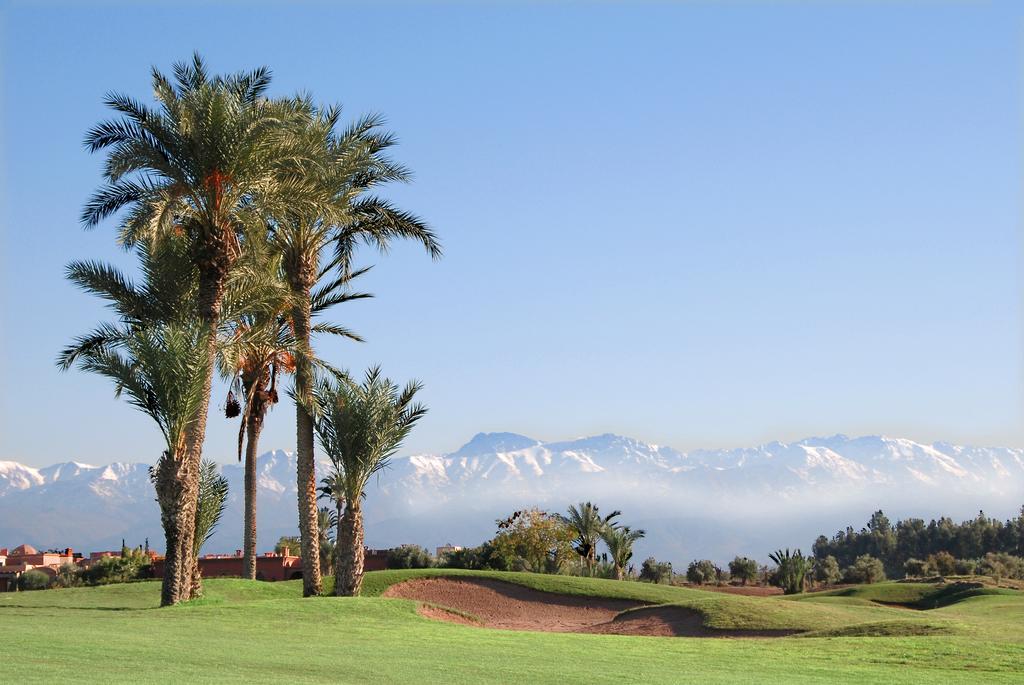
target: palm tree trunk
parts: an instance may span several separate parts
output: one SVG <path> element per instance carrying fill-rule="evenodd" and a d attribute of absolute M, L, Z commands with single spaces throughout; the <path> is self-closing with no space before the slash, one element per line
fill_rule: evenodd
<path fill-rule="evenodd" d="M 616 580 L 624 580 L 624 569 L 622 565 L 616 564 L 614 568 L 615 572 L 615 576 Z"/>
<path fill-rule="evenodd" d="M 319 535 L 314 448 L 314 431 L 313 420 L 304 405 L 312 395 L 313 373 L 311 362 L 311 290 L 315 277 L 315 267 L 308 273 L 304 268 L 292 284 L 298 287 L 300 304 L 293 309 L 293 323 L 299 354 L 296 361 L 295 384 L 297 400 L 296 405 L 297 481 L 299 522 L 304 596 L 315 596 L 322 593 L 322 580 L 319 561 Z"/>
<path fill-rule="evenodd" d="M 202 398 L 193 419 L 185 430 L 184 443 L 184 456 L 179 471 L 181 482 L 180 500 L 176 508 L 176 545 L 179 558 L 178 582 L 182 588 L 177 601 L 184 601 L 200 596 L 202 589 L 195 542 L 195 517 L 198 504 L 199 472 L 211 394 L 217 347 L 217 327 L 219 323 L 226 280 L 232 259 L 223 233 L 215 228 L 211 233 L 213 237 L 200 242 L 197 246 L 197 262 L 199 266 L 199 280 L 197 311 L 200 319 L 207 328 L 205 371 Z"/>
<path fill-rule="evenodd" d="M 342 530 L 344 510 L 344 498 L 340 497 L 335 497 L 336 511 L 335 534 L 335 544 L 333 552 L 333 566 L 332 570 L 335 581 L 334 594 L 338 595 L 338 588 L 337 584 L 339 576 L 337 571 L 340 567 L 340 556 L 342 548 Z"/>
<path fill-rule="evenodd" d="M 335 571 L 335 596 L 357 596 L 361 591 L 364 569 L 364 538 L 363 521 L 359 497 L 353 501 L 348 501 L 339 526 L 337 545 L 339 550 L 336 556 L 337 564 Z"/>
<path fill-rule="evenodd" d="M 262 399 L 262 390 L 258 389 L 253 395 L 254 406 L 248 412 L 246 431 L 246 449 L 244 471 L 244 531 L 243 554 L 243 578 L 256 580 L 257 553 L 256 549 L 257 539 L 256 507 L 257 485 L 257 462 L 259 438 L 263 425 L 266 407 Z"/>
<path fill-rule="evenodd" d="M 189 487 L 190 480 L 198 483 L 198 473 L 188 474 L 189 465 L 187 461 L 165 453 L 156 467 L 154 478 L 165 536 L 165 549 L 164 572 L 161 590 L 161 606 L 168 606 L 190 599 L 193 593 L 193 562 L 192 543 L 194 538 L 195 510 L 198 491 L 192 492 Z"/>

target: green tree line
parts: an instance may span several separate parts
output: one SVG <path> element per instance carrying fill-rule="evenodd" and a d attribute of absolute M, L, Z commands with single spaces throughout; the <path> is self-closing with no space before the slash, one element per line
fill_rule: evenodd
<path fill-rule="evenodd" d="M 868 555 L 880 559 L 889 575 L 902 576 L 907 560 L 923 559 L 943 552 L 959 559 L 977 559 L 989 554 L 1005 553 L 1019 557 L 1024 556 L 1024 506 L 1018 515 L 1005 521 L 989 517 L 982 512 L 972 519 L 957 523 L 947 516 L 925 522 L 919 518 L 908 518 L 892 523 L 881 510 L 875 512 L 865 526 L 859 530 L 848 527 L 829 538 L 824 535 L 818 537 L 813 546 L 814 557 L 820 560 L 832 556 L 844 567 L 853 565 L 859 556 Z"/>

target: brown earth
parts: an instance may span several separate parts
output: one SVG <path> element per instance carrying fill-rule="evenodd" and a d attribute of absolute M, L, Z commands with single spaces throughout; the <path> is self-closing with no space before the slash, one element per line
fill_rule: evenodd
<path fill-rule="evenodd" d="M 640 602 L 542 592 L 523 586 L 486 579 L 423 578 L 393 585 L 384 593 L 385 597 L 409 599 L 420 602 L 419 613 L 429 618 L 496 629 L 657 636 L 716 637 L 763 637 L 787 635 L 797 631 L 757 631 L 717 630 L 704 627 L 702 617 L 698 612 L 677 606 L 648 606 Z"/>

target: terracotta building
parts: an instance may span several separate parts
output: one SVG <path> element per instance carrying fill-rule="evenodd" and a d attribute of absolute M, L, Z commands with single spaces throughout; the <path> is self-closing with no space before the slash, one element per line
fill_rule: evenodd
<path fill-rule="evenodd" d="M 17 582 L 21 575 L 30 570 L 39 570 L 52 577 L 56 576 L 59 568 L 64 564 L 75 563 L 76 558 L 71 547 L 61 551 L 54 551 L 40 552 L 28 544 L 22 544 L 9 551 L 5 549 L 0 551 L 0 591 L 10 591 L 16 589 Z"/>
<path fill-rule="evenodd" d="M 290 555 L 290 550 L 286 547 L 281 554 L 270 552 L 256 558 L 257 580 L 277 581 L 301 578 L 301 561 L 299 557 Z M 231 555 L 206 554 L 198 560 L 201 573 L 204 578 L 221 577 L 242 577 L 244 556 L 240 550 Z M 153 577 L 163 578 L 164 559 L 160 557 L 153 561 Z"/>

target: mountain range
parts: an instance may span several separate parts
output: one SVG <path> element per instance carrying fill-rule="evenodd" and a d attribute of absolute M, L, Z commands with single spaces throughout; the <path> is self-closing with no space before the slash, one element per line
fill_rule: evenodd
<path fill-rule="evenodd" d="M 568 504 L 588 498 L 606 510 L 621 509 L 624 522 L 647 530 L 648 536 L 636 546 L 638 559 L 650 554 L 679 563 L 698 557 L 725 561 L 738 552 L 763 559 L 776 546 L 807 547 L 816 535 L 863 522 L 879 507 L 892 516 L 969 516 L 983 508 L 991 515 L 1008 515 L 1024 501 L 1024 450 L 921 443 L 883 436 L 810 438 L 793 443 L 773 442 L 749 448 L 684 452 L 609 433 L 562 442 L 544 442 L 513 433 L 480 433 L 453 453 L 396 458 L 370 485 L 366 507 L 368 544 L 375 548 L 413 542 L 431 547 L 449 542 L 473 546 L 493 535 L 495 519 L 529 505 L 562 512 Z M 95 466 L 72 461 L 41 468 L 0 460 L 0 547 L 28 542 L 39 548 L 69 546 L 85 551 L 119 547 L 122 539 L 134 546 L 147 538 L 154 549 L 163 548 L 158 511 L 146 463 L 123 463 Z M 270 549 L 280 536 L 296 534 L 295 459 L 291 452 L 273 450 L 258 458 L 258 511 L 261 549 Z M 221 466 L 231 488 L 227 512 L 205 551 L 231 552 L 241 545 L 242 466 L 234 463 Z"/>

